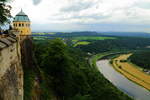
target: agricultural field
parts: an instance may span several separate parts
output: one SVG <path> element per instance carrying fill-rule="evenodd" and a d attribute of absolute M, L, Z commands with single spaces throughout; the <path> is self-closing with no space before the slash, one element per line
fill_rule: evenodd
<path fill-rule="evenodd" d="M 34 35 L 50 35 L 48 34 L 52 35 L 57 33 L 52 32 L 48 33 L 43 33 L 45 32 L 41 33 L 31 33 Z"/>
<path fill-rule="evenodd" d="M 72 42 L 77 42 L 79 40 L 72 40 Z"/>
<path fill-rule="evenodd" d="M 127 59 L 133 54 L 122 54 L 124 55 L 120 55 L 119 57 L 113 59 L 112 62 L 113 66 L 117 71 L 121 73 L 126 77 L 132 81 L 133 81 L 138 84 L 149 90 L 150 90 L 150 75 L 147 74 L 138 69 L 135 65 L 131 64 L 128 62 L 127 63 Z"/>
<path fill-rule="evenodd" d="M 76 42 L 73 46 L 75 47 L 79 45 L 87 45 L 91 43 L 87 41 L 78 41 L 80 42 Z"/>
<path fill-rule="evenodd" d="M 78 37 L 75 37 L 72 39 L 77 40 L 101 40 L 112 39 L 116 39 L 116 37 L 104 37 L 92 36 L 82 36 Z"/>
<path fill-rule="evenodd" d="M 43 36 L 37 36 L 32 38 L 34 39 L 32 40 L 44 40 L 48 38 L 49 37 Z"/>
<path fill-rule="evenodd" d="M 87 45 L 91 43 L 87 40 L 101 40 L 112 39 L 116 39 L 116 37 L 105 37 L 91 36 L 82 36 L 78 37 L 74 37 L 73 36 L 72 41 L 74 44 L 73 46 L 75 47 L 81 45 Z"/>

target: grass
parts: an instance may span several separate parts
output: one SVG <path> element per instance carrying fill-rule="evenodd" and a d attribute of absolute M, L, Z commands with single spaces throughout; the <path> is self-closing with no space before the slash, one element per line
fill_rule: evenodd
<path fill-rule="evenodd" d="M 79 40 L 72 40 L 72 42 L 77 42 Z"/>
<path fill-rule="evenodd" d="M 117 71 L 121 73 L 130 80 L 140 85 L 149 90 L 150 90 L 150 76 L 145 73 L 143 73 L 140 69 L 135 66 L 133 65 L 135 64 L 131 64 L 128 62 L 120 62 L 120 60 L 126 60 L 130 55 L 131 57 L 131 53 L 129 54 L 125 54 L 118 56 L 120 57 L 115 58 L 111 61 L 113 61 L 113 66 Z"/>
<path fill-rule="evenodd" d="M 39 36 L 37 37 L 33 37 L 34 40 L 43 40 L 47 39 L 47 37 Z"/>
<path fill-rule="evenodd" d="M 33 33 L 31 34 L 41 35 L 45 35 L 52 34 L 50 35 L 55 34 L 57 34 L 52 32 L 50 33 Z"/>
<path fill-rule="evenodd" d="M 91 42 L 83 41 L 78 41 L 80 42 L 76 42 L 74 45 L 74 47 L 75 47 L 79 45 L 87 45 Z"/>
<path fill-rule="evenodd" d="M 73 39 L 78 40 L 99 40 L 112 39 L 117 39 L 114 37 L 104 37 L 92 36 L 82 36 L 78 37 L 74 37 Z"/>

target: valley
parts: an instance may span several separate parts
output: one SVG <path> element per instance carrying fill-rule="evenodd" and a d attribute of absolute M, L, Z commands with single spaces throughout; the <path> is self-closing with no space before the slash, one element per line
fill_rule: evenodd
<path fill-rule="evenodd" d="M 111 98 L 111 95 L 110 96 L 108 92 L 104 94 L 99 97 L 99 94 L 103 93 L 98 90 L 105 89 L 103 90 L 108 89 L 111 94 L 112 94 L 116 93 L 119 95 L 123 94 L 121 97 L 116 95 L 114 99 L 115 100 L 119 99 L 120 100 L 124 98 L 127 98 L 124 100 L 129 100 L 128 96 L 137 100 L 141 99 L 144 100 L 148 100 L 149 96 L 145 95 L 149 93 L 148 88 L 144 88 L 139 85 L 137 85 L 135 81 L 130 81 L 131 79 L 124 77 L 122 73 L 119 73 L 119 71 L 113 72 L 107 72 L 108 71 L 109 71 L 106 67 L 106 72 L 106 73 L 112 75 L 110 76 L 115 77 L 112 80 L 108 78 L 104 75 L 103 77 L 103 72 L 101 72 L 101 71 L 106 66 L 98 62 L 100 58 L 107 59 L 115 59 L 119 62 L 116 63 L 122 64 L 130 55 L 135 53 L 138 52 L 147 51 L 150 49 L 148 48 L 144 48 L 150 45 L 150 39 L 148 38 L 132 37 L 128 37 L 104 36 L 99 34 L 97 35 L 92 33 L 87 34 L 87 36 L 83 33 L 77 33 L 72 33 L 74 34 L 66 33 L 60 33 L 52 34 L 49 36 L 39 37 L 42 39 L 34 39 L 35 47 L 35 56 L 37 60 L 40 70 L 44 72 L 44 77 L 48 75 L 48 77 L 55 77 L 56 73 L 60 70 L 68 71 L 62 67 L 62 69 L 50 69 L 54 67 L 50 67 L 53 66 L 59 66 L 54 63 L 53 62 L 55 56 L 57 60 L 61 54 L 60 55 L 58 50 L 57 52 L 56 49 L 61 50 L 57 44 L 57 47 L 55 43 L 57 43 L 59 39 L 60 40 L 65 43 L 66 47 L 65 47 L 68 53 L 69 59 L 73 59 L 76 63 L 73 68 L 69 67 L 67 68 L 72 73 L 67 73 L 72 77 L 77 77 L 80 72 L 80 75 L 79 75 L 82 80 L 78 80 L 66 79 L 68 75 L 61 78 L 64 78 L 61 83 L 65 80 L 71 80 L 64 84 L 70 84 L 73 90 L 73 87 L 74 89 L 73 82 L 77 88 L 76 93 L 74 90 L 74 93 L 68 92 L 72 89 L 70 88 L 69 91 L 67 86 L 63 85 L 60 85 L 59 89 L 50 87 L 54 85 L 52 81 L 56 81 L 55 78 L 50 79 L 46 79 L 48 84 L 51 79 L 50 85 L 47 84 L 48 89 L 49 89 L 55 93 L 50 92 L 53 94 L 53 95 L 59 93 L 63 94 L 63 97 L 60 95 L 58 96 L 59 98 L 86 98 L 86 100 L 97 100 L 98 98 L 102 98 L 102 100 L 107 98 Z M 144 81 L 149 82 L 149 75 L 144 75 L 146 74 L 141 71 L 141 73 L 137 71 L 137 70 L 134 66 L 126 67 L 126 65 L 121 65 L 122 67 L 124 66 L 123 71 L 125 70 L 125 72 L 129 71 L 131 73 L 129 69 L 133 69 L 131 71 L 135 71 L 129 76 L 133 76 L 137 75 L 138 79 L 146 86 L 143 81 L 142 77 L 146 77 Z M 85 93 L 89 91 L 88 97 L 84 94 L 81 93 L 81 90 Z M 93 87 L 96 92 L 94 94 L 90 92 Z M 120 79 L 118 79 L 118 76 L 116 77 L 115 73 L 119 74 Z M 110 66 L 109 62 L 107 62 L 111 68 L 115 71 L 115 66 L 114 68 Z M 52 62 L 48 62 L 46 59 L 51 59 Z M 123 55 L 123 59 L 122 57 L 118 59 L 119 55 Z M 104 88 L 100 87 L 103 83 L 106 84 L 102 87 Z M 84 89 L 84 88 L 89 86 L 89 89 Z M 44 65 L 45 66 L 50 66 L 45 69 Z M 65 63 L 61 63 L 63 67 Z M 107 97 L 103 96 L 107 93 Z M 80 94 L 76 95 L 74 94 L 78 93 L 79 92 Z M 92 80 L 96 78 L 96 79 L 97 80 L 93 81 Z M 95 83 L 94 87 L 91 85 Z M 49 54 L 50 58 L 47 58 L 48 56 Z M 78 66 L 76 70 L 75 66 L 76 66 Z M 134 79 L 136 78 L 134 77 L 130 77 Z M 34 37 L 32 38 L 36 37 L 38 36 L 32 36 Z M 56 42 L 53 44 L 54 40 Z M 100 64 L 97 65 L 96 62 Z M 73 72 L 72 68 L 75 70 Z M 60 84 L 59 82 L 55 84 Z M 45 59 L 45 60 L 42 61 L 42 59 Z M 75 95 L 74 97 L 70 96 Z M 55 49 L 53 52 L 53 48 Z M 49 53 L 45 52 L 49 51 Z M 43 54 L 46 58 L 44 58 Z M 47 70 L 51 70 L 50 72 Z M 75 72 L 78 70 L 79 72 Z M 61 88 L 63 87 L 65 86 L 65 88 Z M 112 88 L 114 89 L 110 89 L 110 87 Z M 124 95 L 128 95 L 127 97 Z M 73 61 L 68 61 L 71 62 Z M 45 84 L 44 80 L 43 81 Z M 81 83 L 79 82 L 82 81 Z M 133 90 L 135 89 L 136 91 Z M 92 96 L 95 95 L 94 97 Z"/>

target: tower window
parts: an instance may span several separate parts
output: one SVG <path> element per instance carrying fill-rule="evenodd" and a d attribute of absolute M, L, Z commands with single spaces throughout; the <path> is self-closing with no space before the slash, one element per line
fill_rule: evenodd
<path fill-rule="evenodd" d="M 19 24 L 19 27 L 21 27 L 21 24 Z"/>
<path fill-rule="evenodd" d="M 14 24 L 13 24 L 14 26 L 16 25 Z"/>
<path fill-rule="evenodd" d="M 28 24 L 26 24 L 26 27 L 28 27 Z"/>
<path fill-rule="evenodd" d="M 22 24 L 22 27 L 24 27 L 24 24 Z"/>

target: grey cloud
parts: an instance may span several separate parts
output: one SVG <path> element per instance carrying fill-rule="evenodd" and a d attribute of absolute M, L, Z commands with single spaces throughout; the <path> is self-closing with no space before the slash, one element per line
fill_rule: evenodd
<path fill-rule="evenodd" d="M 136 3 L 135 6 L 141 8 L 146 9 L 150 9 L 150 2 L 138 2 L 140 3 Z"/>
<path fill-rule="evenodd" d="M 83 19 L 81 18 L 86 19 L 93 19 L 97 20 L 104 19 L 112 16 L 108 16 L 93 14 L 95 15 L 91 15 L 79 16 L 74 16 L 71 18 L 76 19 Z"/>
<path fill-rule="evenodd" d="M 92 2 L 77 2 L 75 3 L 74 3 L 68 6 L 61 9 L 62 12 L 76 12 L 81 11 L 85 9 L 87 9 L 94 6 L 96 4 Z"/>
<path fill-rule="evenodd" d="M 135 9 L 133 8 L 129 8 L 128 10 L 124 10 L 125 13 L 127 17 L 129 17 L 133 18 L 137 17 L 137 13 Z"/>
<path fill-rule="evenodd" d="M 67 17 L 59 16 L 59 14 L 57 18 L 56 16 L 53 18 L 51 19 L 62 21 L 60 20 L 64 21 L 69 20 L 80 19 L 78 20 L 82 19 L 86 19 L 85 20 L 89 19 L 98 20 L 105 19 L 111 17 L 111 15 L 103 16 L 105 15 L 100 14 L 86 15 L 82 15 L 82 16 L 75 14 L 77 15 L 69 16 L 71 17 Z"/>
<path fill-rule="evenodd" d="M 33 0 L 33 4 L 35 5 L 39 4 L 42 0 Z"/>

